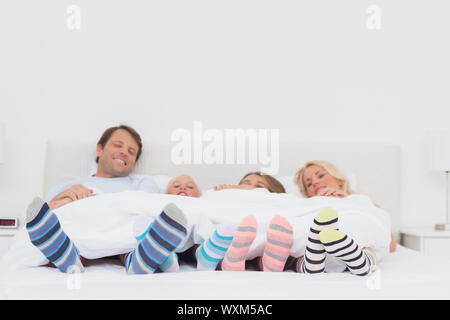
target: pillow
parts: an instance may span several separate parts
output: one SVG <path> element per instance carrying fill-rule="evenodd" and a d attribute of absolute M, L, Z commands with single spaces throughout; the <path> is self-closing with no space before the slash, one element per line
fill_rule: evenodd
<path fill-rule="evenodd" d="M 301 198 L 305 198 L 303 194 L 300 192 L 299 187 L 295 184 L 294 180 L 294 176 L 286 176 L 278 178 L 277 178 L 284 187 L 286 191 L 286 193 L 294 195 Z M 354 174 L 347 174 L 347 179 L 349 183 L 349 187 L 354 191 L 356 190 L 357 182 L 356 175 Z"/>
<path fill-rule="evenodd" d="M 164 175 L 149 175 L 149 176 L 156 184 L 157 185 L 160 192 L 161 193 L 165 193 L 167 188 L 168 183 L 172 180 L 173 177 Z M 145 176 L 143 175 L 136 175 L 132 174 L 131 176 Z"/>
<path fill-rule="evenodd" d="M 303 194 L 301 194 L 301 193 L 298 186 L 294 183 L 294 176 L 284 176 L 276 179 L 283 185 L 285 189 L 287 194 L 291 194 L 301 198 L 304 198 Z"/>

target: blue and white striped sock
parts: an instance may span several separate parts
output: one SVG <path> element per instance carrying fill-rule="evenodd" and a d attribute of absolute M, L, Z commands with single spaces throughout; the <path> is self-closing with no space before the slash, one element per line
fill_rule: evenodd
<path fill-rule="evenodd" d="M 163 272 L 179 272 L 180 270 L 179 262 L 178 261 L 178 257 L 176 253 L 172 252 L 167 258 L 159 267 L 159 269 Z"/>
<path fill-rule="evenodd" d="M 52 263 L 61 271 L 65 273 L 71 273 L 82 272 L 84 269 L 77 249 L 75 245 L 65 233 L 61 227 L 58 218 L 52 211 L 46 202 L 37 196 L 27 208 L 26 222 L 26 228 L 30 239 L 33 245 L 37 247 L 44 255 Z"/>
<path fill-rule="evenodd" d="M 197 248 L 196 252 L 197 264 L 197 270 L 215 270 L 218 264 L 223 258 L 226 252 L 231 244 L 236 226 L 229 224 L 220 224 L 217 228 L 213 234 L 201 246 Z"/>
<path fill-rule="evenodd" d="M 157 218 L 152 223 L 148 229 L 144 238 L 139 243 L 136 249 L 127 256 L 125 264 L 128 274 L 144 274 L 153 273 L 168 257 L 184 239 L 186 236 L 186 227 L 187 223 L 186 218 L 181 210 L 175 204 L 168 204 Z"/>
<path fill-rule="evenodd" d="M 137 218 L 133 227 L 133 231 L 136 239 L 138 243 L 144 239 L 149 231 L 150 228 L 153 221 L 152 219 L 146 216 L 142 216 Z M 163 272 L 179 272 L 180 270 L 177 254 L 172 252 L 167 258 L 158 268 Z"/>

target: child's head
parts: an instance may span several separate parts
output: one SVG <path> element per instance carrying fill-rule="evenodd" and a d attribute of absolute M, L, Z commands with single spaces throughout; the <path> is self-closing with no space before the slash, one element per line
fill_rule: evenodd
<path fill-rule="evenodd" d="M 166 191 L 167 194 L 178 195 L 193 197 L 201 197 L 201 192 L 193 178 L 187 175 L 180 175 L 180 176 L 173 178 L 168 184 Z"/>
<path fill-rule="evenodd" d="M 251 172 L 247 174 L 243 177 L 239 183 L 239 186 L 243 184 L 253 186 L 256 188 L 265 188 L 269 191 L 275 193 L 286 193 L 285 189 L 281 183 L 277 179 L 270 175 L 262 173 L 258 171 L 256 172 Z"/>

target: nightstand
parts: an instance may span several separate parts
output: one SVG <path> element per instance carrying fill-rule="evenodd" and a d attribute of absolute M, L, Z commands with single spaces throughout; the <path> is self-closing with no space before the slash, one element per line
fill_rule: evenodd
<path fill-rule="evenodd" d="M 7 250 L 11 244 L 13 238 L 16 234 L 18 231 L 18 229 L 0 229 L 0 260 L 2 256 Z"/>
<path fill-rule="evenodd" d="M 450 231 L 437 231 L 430 227 L 431 228 L 405 228 L 400 230 L 400 241 L 401 245 L 411 249 L 419 251 L 427 255 L 445 257 L 450 257 Z"/>

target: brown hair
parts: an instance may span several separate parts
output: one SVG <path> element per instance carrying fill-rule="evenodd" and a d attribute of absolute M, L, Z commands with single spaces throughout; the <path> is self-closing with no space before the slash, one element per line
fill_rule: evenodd
<path fill-rule="evenodd" d="M 138 145 L 138 149 L 136 157 L 136 161 L 138 160 L 142 152 L 143 144 L 142 145 L 142 140 L 140 136 L 135 129 L 127 125 L 119 125 L 121 126 L 112 127 L 105 130 L 98 142 L 97 145 L 101 145 L 103 149 L 115 131 L 119 130 L 120 129 L 126 130 L 133 138 L 137 144 Z M 99 157 L 96 158 L 96 163 L 98 163 Z"/>
<path fill-rule="evenodd" d="M 306 190 L 306 186 L 304 184 L 303 178 L 305 170 L 309 167 L 313 165 L 319 166 L 328 172 L 331 176 L 340 181 L 342 185 L 341 189 L 349 194 L 354 194 L 354 191 L 350 189 L 348 180 L 346 176 L 341 172 L 331 163 L 327 161 L 320 160 L 308 161 L 305 166 L 298 170 L 294 178 L 294 181 L 299 187 L 300 192 L 306 197 L 309 197 Z"/>
<path fill-rule="evenodd" d="M 245 179 L 247 177 L 251 175 L 256 175 L 264 179 L 268 187 L 268 190 L 273 193 L 286 193 L 284 186 L 275 178 L 273 176 L 257 171 L 256 172 L 252 172 L 248 173 L 240 180 L 239 184 L 241 184 Z"/>

